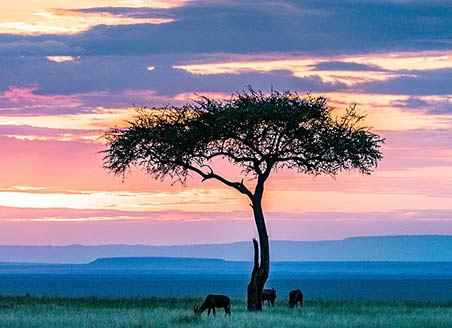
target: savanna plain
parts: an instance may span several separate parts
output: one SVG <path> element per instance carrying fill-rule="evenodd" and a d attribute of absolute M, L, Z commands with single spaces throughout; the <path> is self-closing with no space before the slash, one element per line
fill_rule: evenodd
<path fill-rule="evenodd" d="M 193 314 L 193 305 L 202 303 L 202 298 L 123 298 L 113 299 L 91 298 L 70 298 L 15 296 L 1 296 L 0 301 L 0 327 L 47 327 L 51 328 L 90 327 L 134 327 L 138 328 L 165 327 L 247 327 L 251 328 L 306 327 L 452 327 L 452 303 L 359 301 L 306 301 L 303 307 L 289 308 L 285 300 L 276 301 L 273 308 L 266 306 L 262 312 L 251 313 L 246 310 L 246 301 L 236 299 L 232 299 L 232 316 L 226 317 L 222 309 L 218 309 L 215 317 L 208 317 L 206 312 L 199 316 Z"/>

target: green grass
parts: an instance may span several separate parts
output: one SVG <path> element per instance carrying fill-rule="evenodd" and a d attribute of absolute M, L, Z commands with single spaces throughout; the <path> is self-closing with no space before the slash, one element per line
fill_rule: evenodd
<path fill-rule="evenodd" d="M 177 299 L 173 298 L 114 299 L 85 298 L 81 299 L 65 298 L 5 297 L 0 297 L 0 327 L 46 327 L 50 328 L 116 327 L 148 328 L 167 327 L 201 327 L 218 328 L 222 327 L 267 328 L 294 327 L 452 327 L 452 303 L 442 304 L 411 302 L 384 302 L 316 301 L 306 302 L 303 308 L 290 309 L 285 302 L 277 302 L 274 308 L 265 307 L 263 312 L 251 313 L 246 310 L 246 303 L 242 300 L 232 300 L 232 317 L 225 317 L 224 311 L 218 309 L 216 317 L 207 317 L 206 312 L 201 316 L 193 315 L 193 305 L 202 303 L 202 299 L 194 298 Z"/>

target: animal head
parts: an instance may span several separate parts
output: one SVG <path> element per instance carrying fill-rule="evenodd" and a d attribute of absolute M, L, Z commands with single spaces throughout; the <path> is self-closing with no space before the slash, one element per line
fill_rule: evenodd
<path fill-rule="evenodd" d="M 199 311 L 200 307 L 195 305 L 193 309 L 194 309 L 194 313 L 197 314 L 199 314 Z"/>

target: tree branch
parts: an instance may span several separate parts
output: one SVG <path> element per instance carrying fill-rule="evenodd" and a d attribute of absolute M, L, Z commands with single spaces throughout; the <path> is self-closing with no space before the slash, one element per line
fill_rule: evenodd
<path fill-rule="evenodd" d="M 251 191 L 247 188 L 243 182 L 243 180 L 240 182 L 234 182 L 230 181 L 223 177 L 216 174 L 211 170 L 211 172 L 207 173 L 204 172 L 200 169 L 191 165 L 187 164 L 181 164 L 181 165 L 190 170 L 198 174 L 203 178 L 202 181 L 204 181 L 212 178 L 217 180 L 228 186 L 233 188 L 246 195 L 252 200 L 253 199 L 253 195 Z"/>
<path fill-rule="evenodd" d="M 255 191 L 254 195 L 257 197 L 262 198 L 264 190 L 264 186 L 265 182 L 268 178 L 275 163 L 275 161 L 273 160 L 267 160 L 266 162 L 267 166 L 264 172 L 258 174 L 258 177 L 257 182 L 255 187 Z M 259 171 L 261 172 L 260 168 Z"/>
<path fill-rule="evenodd" d="M 254 238 L 253 238 L 254 254 L 254 267 L 253 272 L 258 270 L 259 266 L 259 249 L 257 240 Z"/>

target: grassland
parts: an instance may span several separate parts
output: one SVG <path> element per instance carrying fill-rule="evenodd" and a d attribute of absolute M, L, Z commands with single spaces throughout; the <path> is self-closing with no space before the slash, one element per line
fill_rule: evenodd
<path fill-rule="evenodd" d="M 244 300 L 232 300 L 232 317 L 225 317 L 222 310 L 217 311 L 217 317 L 208 317 L 205 313 L 200 317 L 193 314 L 193 305 L 201 303 L 202 299 L 192 298 L 177 299 L 171 298 L 122 299 L 108 299 L 86 298 L 78 299 L 60 298 L 10 297 L 0 297 L 0 327 L 46 327 L 50 328 L 117 327 L 147 328 L 168 327 L 205 327 L 214 328 L 225 327 L 268 328 L 293 327 L 452 327 L 452 303 L 444 304 L 401 302 L 336 302 L 314 301 L 307 302 L 303 308 L 289 309 L 286 303 L 281 301 L 276 303 L 274 308 L 266 308 L 262 313 L 248 313 Z"/>

